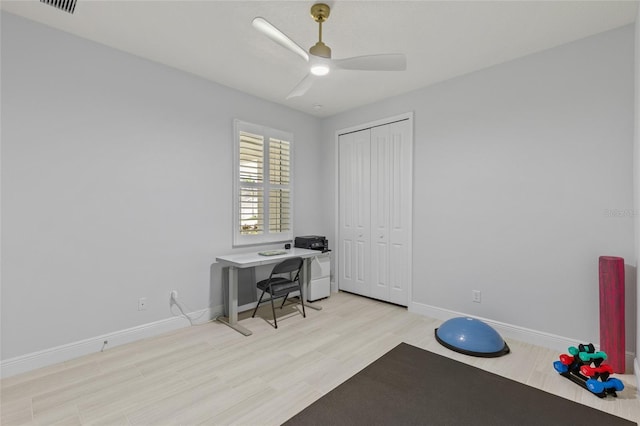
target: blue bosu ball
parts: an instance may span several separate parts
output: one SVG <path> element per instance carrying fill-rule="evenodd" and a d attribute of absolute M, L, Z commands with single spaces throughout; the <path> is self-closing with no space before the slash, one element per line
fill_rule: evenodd
<path fill-rule="evenodd" d="M 469 355 L 481 357 L 496 357 L 504 355 L 510 352 L 509 347 L 499 334 L 492 327 L 480 320 L 468 317 L 459 317 L 445 321 L 440 327 L 435 329 L 435 336 L 437 341 L 444 346 L 454 351 Z"/>

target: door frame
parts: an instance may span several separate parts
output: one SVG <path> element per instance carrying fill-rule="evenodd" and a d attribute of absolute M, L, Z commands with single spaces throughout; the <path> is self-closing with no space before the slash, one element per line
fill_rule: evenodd
<path fill-rule="evenodd" d="M 414 193 L 413 188 L 414 176 L 413 172 L 414 144 L 414 113 L 412 111 L 393 116 L 384 118 L 337 130 L 334 136 L 334 234 L 337 242 L 339 240 L 340 216 L 340 194 L 339 151 L 339 136 L 345 134 L 385 125 L 400 121 L 409 120 L 409 135 L 411 148 L 410 153 L 411 157 L 409 175 L 410 195 L 408 202 L 409 214 L 408 259 L 407 308 L 412 304 L 413 261 L 413 203 Z M 334 262 L 334 273 L 335 279 L 332 283 L 331 291 L 335 292 L 339 291 L 339 276 L 340 278 L 339 262 Z M 334 259 L 339 259 L 340 253 L 339 241 L 333 248 L 336 252 Z"/>

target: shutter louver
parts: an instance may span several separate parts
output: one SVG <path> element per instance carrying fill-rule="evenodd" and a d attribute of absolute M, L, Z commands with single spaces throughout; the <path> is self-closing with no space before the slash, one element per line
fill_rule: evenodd
<path fill-rule="evenodd" d="M 264 167 L 264 140 L 262 136 L 252 134 L 245 132 L 240 132 L 240 150 L 239 154 L 240 158 L 240 182 L 263 183 Z"/>
<path fill-rule="evenodd" d="M 269 194 L 269 232 L 275 233 L 280 232 L 287 232 L 291 230 L 290 205 L 290 194 L 288 189 L 272 189 Z"/>
<path fill-rule="evenodd" d="M 277 185 L 289 185 L 290 181 L 290 143 L 282 140 L 270 139 L 269 148 L 270 183 Z"/>
<path fill-rule="evenodd" d="M 264 231 L 264 225 L 263 192 L 262 188 L 240 188 L 240 233 L 243 235 L 253 235 L 262 234 Z"/>

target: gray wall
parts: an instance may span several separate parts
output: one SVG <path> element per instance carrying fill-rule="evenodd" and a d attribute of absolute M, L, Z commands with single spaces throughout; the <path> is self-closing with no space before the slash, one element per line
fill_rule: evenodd
<path fill-rule="evenodd" d="M 193 310 L 222 305 L 219 271 L 212 264 L 216 255 L 231 251 L 232 119 L 237 118 L 295 132 L 296 202 L 296 234 L 326 234 L 334 248 L 335 130 L 410 111 L 415 112 L 413 292 L 414 302 L 467 313 L 572 338 L 598 341 L 597 256 L 605 254 L 625 257 L 632 274 L 637 263 L 633 246 L 633 218 L 605 216 L 605 211 L 632 207 L 633 93 L 634 29 L 627 27 L 536 54 L 324 120 L 320 120 L 2 12 L 2 319 L 2 360 L 172 317 L 168 301 L 169 290 L 178 289 L 181 299 Z M 471 289 L 483 291 L 483 304 L 471 303 Z M 137 312 L 137 298 L 148 297 L 148 311 Z M 633 350 L 636 330 L 632 330 L 627 346 Z"/>
<path fill-rule="evenodd" d="M 201 79 L 2 12 L 2 340 L 2 360 L 171 317 L 168 292 L 177 288 L 181 301 L 193 310 L 223 305 L 219 269 L 211 266 L 216 256 L 232 251 L 232 119 L 237 118 L 294 132 L 296 234 L 315 234 L 323 209 L 315 194 L 326 187 L 318 178 L 318 119 Z M 136 310 L 139 297 L 147 297 L 147 311 Z"/>
<path fill-rule="evenodd" d="M 608 217 L 606 211 L 633 208 L 632 152 L 633 148 L 634 26 L 629 26 L 551 49 L 336 116 L 322 123 L 326 164 L 335 165 L 335 131 L 408 111 L 415 111 L 414 123 L 413 302 L 478 316 L 560 336 L 598 342 L 598 258 L 601 254 L 625 257 L 632 296 L 628 305 L 627 349 L 635 351 L 635 287 L 634 226 L 632 217 Z M 471 296 L 473 289 L 482 291 L 482 304 L 472 303 Z M 332 216 L 326 228 L 335 230 Z M 332 193 L 325 201 L 335 203 Z"/>

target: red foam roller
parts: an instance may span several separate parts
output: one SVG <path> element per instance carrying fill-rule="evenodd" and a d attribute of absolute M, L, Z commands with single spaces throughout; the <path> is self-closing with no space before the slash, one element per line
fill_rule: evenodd
<path fill-rule="evenodd" d="M 599 285 L 600 307 L 600 349 L 607 354 L 607 362 L 616 373 L 625 373 L 625 308 L 624 304 L 625 286 L 624 259 L 619 257 L 607 256 L 600 256 L 599 261 Z"/>

